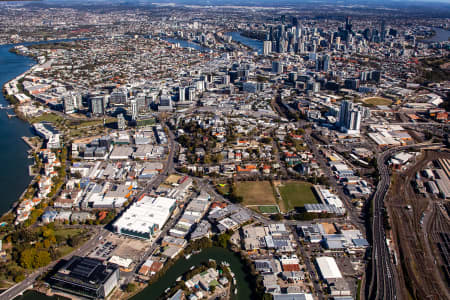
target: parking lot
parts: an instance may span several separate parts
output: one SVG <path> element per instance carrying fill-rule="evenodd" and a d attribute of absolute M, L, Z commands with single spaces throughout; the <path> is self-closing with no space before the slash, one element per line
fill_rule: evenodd
<path fill-rule="evenodd" d="M 102 240 L 100 240 L 98 246 L 88 255 L 91 257 L 103 260 L 107 260 L 113 256 L 118 256 L 125 259 L 131 259 L 138 262 L 150 247 L 153 241 L 142 240 L 128 237 L 111 233 Z"/>

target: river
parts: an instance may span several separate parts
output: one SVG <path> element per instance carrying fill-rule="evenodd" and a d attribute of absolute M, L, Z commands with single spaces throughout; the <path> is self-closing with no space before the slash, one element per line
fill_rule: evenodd
<path fill-rule="evenodd" d="M 0 202 L 0 214 L 5 213 L 18 198 L 28 185 L 31 179 L 28 172 L 28 166 L 33 162 L 27 156 L 28 147 L 21 138 L 23 136 L 33 136 L 29 124 L 17 118 L 8 118 L 6 114 L 7 110 L 0 110 L 0 166 L 3 170 L 0 174 L 0 187 L 3 196 Z M 0 48 L 0 86 L 2 87 L 7 82 L 21 74 L 27 70 L 35 63 L 31 58 L 18 55 L 8 52 L 12 45 L 2 45 Z M 0 92 L 0 103 L 4 106 L 10 105 Z"/>
<path fill-rule="evenodd" d="M 258 52 L 258 54 L 262 54 L 263 52 L 263 42 L 259 40 L 254 39 L 243 36 L 238 32 L 231 32 L 227 34 L 230 35 L 234 41 L 240 42 L 241 43 L 245 45 L 250 47 Z"/>
<path fill-rule="evenodd" d="M 264 53 L 263 52 L 263 42 L 255 39 L 253 39 L 243 36 L 238 32 L 228 32 L 230 33 L 226 33 L 231 36 L 233 40 L 241 43 L 255 50 L 260 54 Z M 196 43 L 180 39 L 174 38 L 165 37 L 161 39 L 163 39 L 171 43 L 179 43 L 181 47 L 190 48 L 191 48 L 204 52 L 211 51 L 211 49 L 202 46 Z"/>
<path fill-rule="evenodd" d="M 435 30 L 435 36 L 434 34 L 431 38 L 423 40 L 423 42 L 429 42 L 434 43 L 448 41 L 450 37 L 450 31 L 440 28 L 433 28 L 434 32 Z"/>
<path fill-rule="evenodd" d="M 5 112 L 12 110 L 0 110 L 0 168 L 4 170 L 0 175 L 0 189 L 3 195 L 0 201 L 0 215 L 2 215 L 10 209 L 13 203 L 17 201 L 19 197 L 28 186 L 32 177 L 29 176 L 28 168 L 32 163 L 32 159 L 28 159 L 28 152 L 29 148 L 21 138 L 24 136 L 34 136 L 30 124 L 17 118 L 8 118 Z M 28 70 L 37 63 L 32 58 L 9 52 L 12 47 L 17 46 L 15 45 L 0 45 L 0 88 L 3 88 L 4 84 Z M 85 38 L 73 39 L 51 40 L 38 42 L 29 42 L 16 45 L 23 45 L 43 44 L 61 42 L 68 42 L 78 40 L 84 40 Z M 0 104 L 7 107 L 10 103 L 4 98 L 3 93 L 0 93 Z"/>
<path fill-rule="evenodd" d="M 229 263 L 231 270 L 235 273 L 237 285 L 238 293 L 231 298 L 234 300 L 246 300 L 251 299 L 251 289 L 245 277 L 246 273 L 244 272 L 243 265 L 238 257 L 232 252 L 223 248 L 214 247 L 203 250 L 200 254 L 194 255 L 188 260 L 183 257 L 176 262 L 156 283 L 147 287 L 143 291 L 131 299 L 134 300 L 150 300 L 155 299 L 161 295 L 165 290 L 175 284 L 177 278 L 187 272 L 193 266 L 198 266 L 203 262 L 208 262 L 209 259 L 214 259 L 218 263 L 225 261 Z"/>
<path fill-rule="evenodd" d="M 177 43 L 181 46 L 179 47 L 188 48 L 192 48 L 199 51 L 203 52 L 207 52 L 212 50 L 210 49 L 202 46 L 196 43 L 181 39 L 167 37 L 161 38 L 166 41 L 175 44 Z"/>

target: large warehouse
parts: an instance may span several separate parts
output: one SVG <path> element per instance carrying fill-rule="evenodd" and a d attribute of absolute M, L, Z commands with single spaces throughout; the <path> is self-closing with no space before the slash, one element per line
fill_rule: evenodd
<path fill-rule="evenodd" d="M 142 199 L 135 203 L 126 211 L 123 214 L 113 225 L 114 228 L 118 233 L 140 238 L 147 239 L 151 238 L 155 233 L 158 230 L 162 228 L 169 218 L 176 206 L 176 200 L 171 198 L 161 197 L 153 198 L 155 197 L 144 196 Z"/>
<path fill-rule="evenodd" d="M 317 257 L 316 260 L 320 273 L 323 279 L 328 280 L 333 279 L 342 278 L 342 275 L 333 257 Z"/>

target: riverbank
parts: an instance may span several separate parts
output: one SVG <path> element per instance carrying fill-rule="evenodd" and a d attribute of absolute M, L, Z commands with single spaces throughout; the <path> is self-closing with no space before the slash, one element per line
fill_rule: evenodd
<path fill-rule="evenodd" d="M 23 142 L 22 137 L 34 136 L 28 123 L 18 118 L 8 118 L 6 109 L 3 114 L 0 111 L 0 133 L 2 137 L 0 140 L 0 150 L 1 148 L 0 163 L 3 168 L 8 170 L 8 172 L 3 172 L 0 176 L 0 186 L 3 191 L 2 201 L 0 203 L 0 215 L 10 212 L 28 187 L 32 179 L 28 171 L 32 161 L 28 156 L 29 147 Z M 0 60 L 2 64 L 0 71 L 0 86 L 4 87 L 7 83 L 28 73 L 37 62 L 29 57 L 14 54 L 9 51 L 13 45 L 7 45 L 5 46 L 0 46 Z M 9 103 L 2 92 L 0 95 L 0 104 L 8 107 Z"/>
<path fill-rule="evenodd" d="M 218 262 L 229 262 L 230 268 L 235 275 L 236 280 L 237 294 L 232 293 L 231 299 L 236 300 L 243 300 L 252 299 L 252 291 L 248 279 L 246 278 L 245 267 L 242 261 L 241 261 L 239 253 L 234 252 L 225 248 L 219 247 L 211 247 L 203 250 L 200 254 L 193 255 L 187 260 L 182 254 L 177 261 L 154 283 L 148 286 L 129 299 L 138 300 L 156 299 L 165 293 L 163 292 L 172 286 L 180 276 L 189 271 L 192 266 L 198 266 L 212 259 L 216 260 Z"/>

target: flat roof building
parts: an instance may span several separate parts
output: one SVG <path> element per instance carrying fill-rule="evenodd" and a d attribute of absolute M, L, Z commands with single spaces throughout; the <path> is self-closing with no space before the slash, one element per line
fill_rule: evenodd
<path fill-rule="evenodd" d="M 316 258 L 316 262 L 318 266 L 321 275 L 323 279 L 327 280 L 331 279 L 342 278 L 342 275 L 334 259 L 335 258 L 323 256 L 325 257 L 320 257 Z"/>
<path fill-rule="evenodd" d="M 119 233 L 139 238 L 148 239 L 164 226 L 176 206 L 176 200 L 171 198 L 161 197 L 153 198 L 155 197 L 144 196 L 143 198 L 129 207 L 117 221 L 113 224 L 113 228 Z"/>
<path fill-rule="evenodd" d="M 104 263 L 100 260 L 84 257 L 74 256 L 61 268 L 52 276 L 50 277 L 49 282 L 52 288 L 83 297 L 91 299 L 103 299 L 107 297 L 117 285 L 119 280 L 120 275 L 119 266 L 109 263 Z"/>

